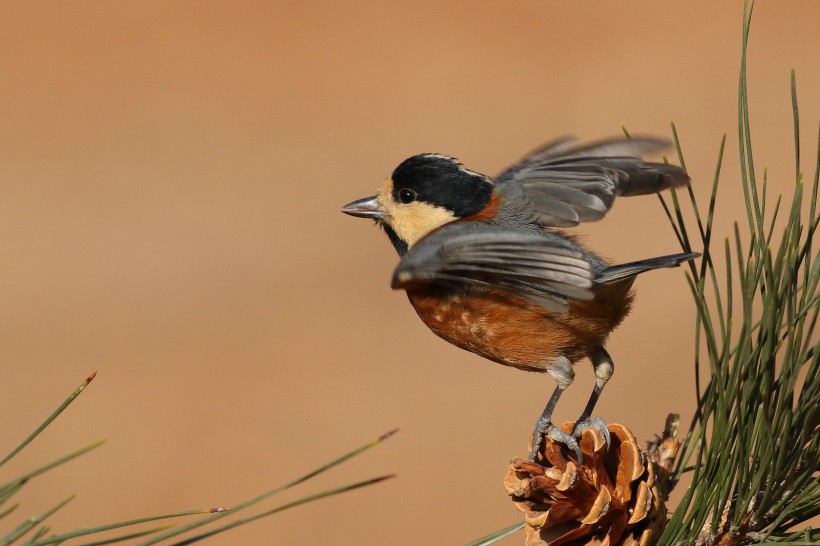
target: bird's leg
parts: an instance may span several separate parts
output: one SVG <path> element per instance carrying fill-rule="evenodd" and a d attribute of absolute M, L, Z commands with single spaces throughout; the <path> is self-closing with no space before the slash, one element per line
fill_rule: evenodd
<path fill-rule="evenodd" d="M 556 405 L 563 392 L 572 382 L 575 375 L 570 361 L 561 355 L 551 365 L 548 370 L 558 384 L 537 421 L 532 436 L 532 447 L 529 457 L 530 462 L 535 462 L 541 446 L 546 438 L 562 443 L 575 451 L 579 464 L 582 460 L 582 455 L 577 440 L 571 435 L 564 433 L 552 423 L 551 418 Z"/>
<path fill-rule="evenodd" d="M 582 414 L 577 421 L 573 430 L 573 436 L 579 439 L 584 431 L 591 428 L 597 430 L 602 434 L 607 446 L 609 446 L 611 438 L 607 427 L 604 421 L 598 417 L 591 417 L 592 412 L 597 402 L 604 387 L 614 372 L 614 364 L 610 356 L 603 347 L 597 347 L 591 352 L 589 357 L 593 366 L 596 378 L 596 383 L 588 402 Z"/>

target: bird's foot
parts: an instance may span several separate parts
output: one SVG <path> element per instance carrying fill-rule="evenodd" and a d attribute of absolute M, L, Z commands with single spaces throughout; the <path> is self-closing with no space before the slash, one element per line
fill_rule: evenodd
<path fill-rule="evenodd" d="M 573 435 L 566 434 L 548 420 L 544 421 L 539 419 L 533 432 L 532 437 L 532 445 L 529 457 L 529 462 L 536 462 L 538 458 L 538 454 L 547 437 L 554 442 L 563 444 L 575 452 L 579 466 L 583 460 L 582 452 L 576 439 Z"/>
<path fill-rule="evenodd" d="M 575 438 L 580 439 L 584 431 L 592 429 L 598 432 L 605 442 L 605 451 L 611 444 L 611 438 L 606 423 L 599 417 L 591 417 L 577 421 L 573 429 L 573 433 L 572 434 Z"/>

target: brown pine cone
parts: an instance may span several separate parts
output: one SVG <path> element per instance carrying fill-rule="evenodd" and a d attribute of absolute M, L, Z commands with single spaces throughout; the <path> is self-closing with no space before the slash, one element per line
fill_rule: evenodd
<path fill-rule="evenodd" d="M 607 546 L 653 546 L 666 524 L 666 512 L 656 481 L 653 465 L 641 451 L 631 431 L 621 424 L 609 424 L 612 445 L 606 450 L 599 433 L 591 429 L 584 432 L 579 442 L 584 461 L 579 467 L 571 460 L 567 448 L 548 439 L 536 463 L 518 459 L 512 460 L 504 481 L 505 487 L 518 509 L 525 513 L 527 546 L 576 546 L 592 544 Z M 574 423 L 565 423 L 561 429 L 570 434 Z"/>

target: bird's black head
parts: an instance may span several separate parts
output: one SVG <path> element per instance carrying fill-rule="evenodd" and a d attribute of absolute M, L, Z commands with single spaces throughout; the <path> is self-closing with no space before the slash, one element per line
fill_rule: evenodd
<path fill-rule="evenodd" d="M 417 155 L 404 160 L 386 181 L 376 196 L 359 200 L 345 206 L 342 211 L 355 216 L 375 219 L 384 227 L 397 251 L 402 254 L 419 240 L 442 225 L 477 214 L 489 204 L 493 193 L 493 183 L 488 177 L 467 169 L 452 157 L 430 153 Z"/>
<path fill-rule="evenodd" d="M 467 169 L 451 157 L 438 154 L 419 154 L 406 159 L 392 173 L 392 198 L 396 203 L 409 204 L 416 201 L 443 208 L 452 213 L 456 219 L 468 217 L 482 210 L 489 202 L 493 189 L 491 181 L 485 176 Z"/>

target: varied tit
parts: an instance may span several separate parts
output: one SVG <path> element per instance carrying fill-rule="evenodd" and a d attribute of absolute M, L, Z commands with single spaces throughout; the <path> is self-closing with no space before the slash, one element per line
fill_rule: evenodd
<path fill-rule="evenodd" d="M 631 310 L 635 275 L 657 268 L 674 267 L 699 256 L 695 253 L 683 253 L 612 266 L 560 229 L 603 218 L 618 196 L 645 195 L 689 183 L 689 176 L 678 166 L 642 161 L 641 156 L 668 147 L 668 141 L 651 138 L 610 139 L 582 146 L 572 138 L 559 139 L 540 148 L 493 179 L 469 169 L 450 156 L 430 153 L 411 156 L 396 168 L 377 194 L 343 206 L 342 213 L 375 220 L 384 230 L 401 258 L 392 278 L 392 289 L 403 289 L 421 319 L 437 335 L 455 345 L 493 361 L 524 370 L 549 373 L 558 383 L 534 428 L 530 459 L 534 461 L 546 437 L 569 446 L 581 460 L 577 439 L 586 428 L 597 428 L 610 443 L 605 422 L 590 415 L 615 366 L 604 346 L 609 335 Z M 570 435 L 561 431 L 550 421 L 557 401 L 574 379 L 573 364 L 585 357 L 592 362 L 596 380 L 590 399 Z"/>

